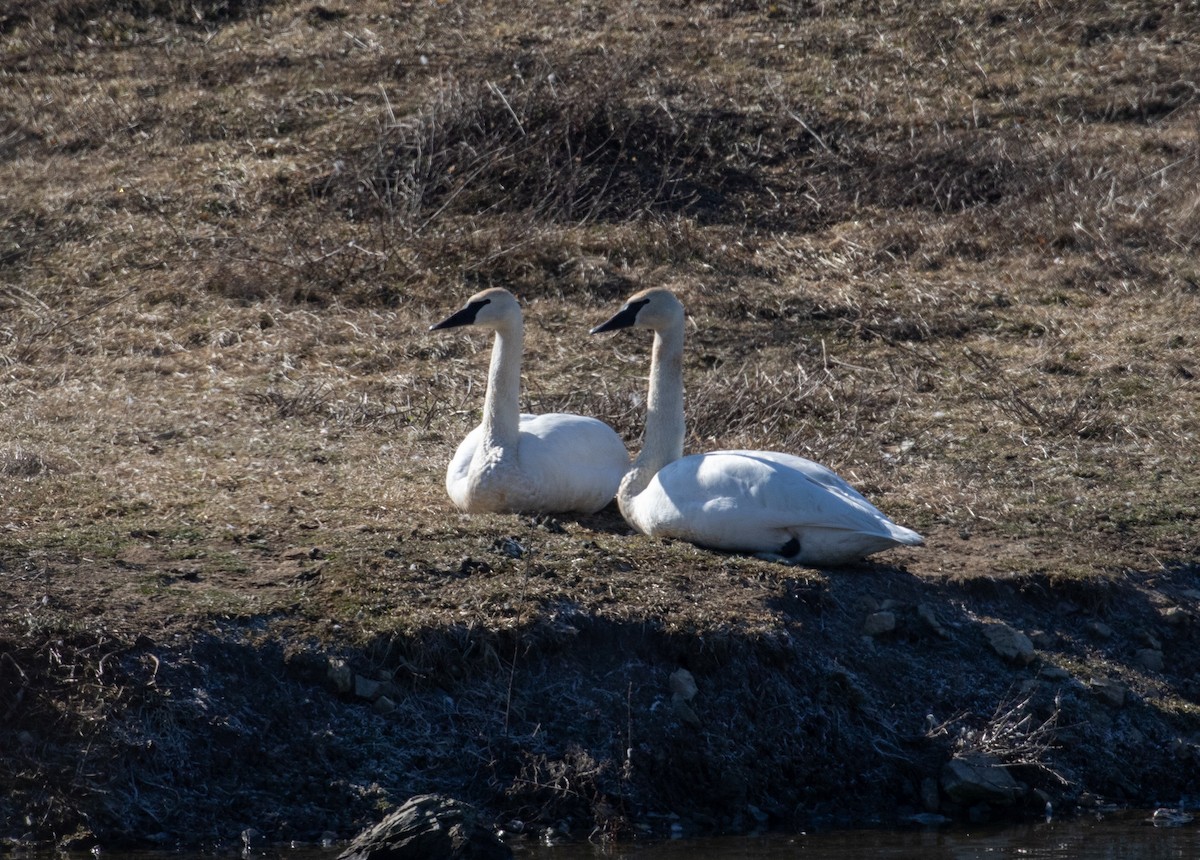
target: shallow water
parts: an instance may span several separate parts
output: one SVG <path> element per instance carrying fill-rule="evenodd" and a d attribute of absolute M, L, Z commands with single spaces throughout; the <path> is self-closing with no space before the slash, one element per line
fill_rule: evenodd
<path fill-rule="evenodd" d="M 852 830 L 793 835 L 774 835 L 681 839 L 644 844 L 608 846 L 583 843 L 546 846 L 533 839 L 513 844 L 516 860 L 784 860 L 789 857 L 810 860 L 859 860 L 863 858 L 918 858 L 922 860 L 978 860 L 1012 857 L 1024 860 L 1052 858 L 1079 860 L 1166 860 L 1170 858 L 1200 858 L 1200 812 L 1192 812 L 1196 819 L 1181 826 L 1154 826 L 1148 812 L 1122 813 L 1027 825 L 914 827 L 902 830 Z M 209 860 L 240 855 L 181 852 L 148 852 L 126 853 L 108 852 L 78 856 L 75 860 Z M 241 855 L 238 860 L 334 860 L 345 846 L 330 849 L 302 848 L 272 850 L 262 855 Z M 17 854 L 24 860 L 64 860 L 63 855 Z"/>
<path fill-rule="evenodd" d="M 816 860 L 846 860 L 862 858 L 920 858 L 924 860 L 1019 857 L 1023 858 L 1073 858 L 1077 860 L 1133 860 L 1139 858 L 1200 858 L 1200 828 L 1161 828 L 1141 825 L 1122 827 L 1107 825 L 1092 827 L 1083 824 L 1059 825 L 1053 823 L 1038 828 L 997 830 L 925 830 L 909 832 L 879 831 L 803 835 L 682 840 L 646 846 L 610 848 L 586 845 L 562 846 L 550 848 L 518 849 L 516 856 L 539 860 L 735 860 L 779 860 L 800 857 Z"/>
<path fill-rule="evenodd" d="M 971 860 L 975 858 L 1071 858 L 1075 860 L 1120 860 L 1180 858 L 1200 858 L 1200 820 L 1183 826 L 1152 826 L 1148 812 L 1125 814 L 1020 826 L 915 828 L 907 830 L 868 830 L 836 831 L 799 835 L 676 840 L 652 845 L 609 847 L 583 845 L 517 848 L 517 857 L 532 860 L 756 860 L 781 860 L 798 857 L 813 860 L 858 860 L 862 858 L 919 858 L 923 860 Z"/>

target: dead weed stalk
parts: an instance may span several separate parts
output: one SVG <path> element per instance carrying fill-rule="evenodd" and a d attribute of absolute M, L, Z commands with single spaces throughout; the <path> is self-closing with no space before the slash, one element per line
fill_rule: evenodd
<path fill-rule="evenodd" d="M 1115 420 L 1112 412 L 1095 385 L 1086 386 L 1070 399 L 1060 401 L 1050 398 L 1040 403 L 1033 402 L 1022 393 L 1014 383 L 1009 382 L 1007 372 L 998 365 L 997 361 L 969 347 L 963 347 L 963 354 L 980 373 L 969 381 L 981 398 L 995 405 L 1018 424 L 1030 429 L 1053 435 L 1086 438 L 1113 436 Z"/>
<path fill-rule="evenodd" d="M 942 723 L 929 726 L 926 737 L 951 737 L 954 756 L 984 755 L 991 757 L 1008 767 L 1030 767 L 1055 778 L 1064 784 L 1068 781 L 1047 764 L 1050 752 L 1054 750 L 1061 712 L 1057 698 L 1048 716 L 1041 718 L 1035 716 L 1033 695 L 1007 696 L 999 702 L 990 717 L 973 727 L 969 725 L 971 715 L 964 713 Z"/>

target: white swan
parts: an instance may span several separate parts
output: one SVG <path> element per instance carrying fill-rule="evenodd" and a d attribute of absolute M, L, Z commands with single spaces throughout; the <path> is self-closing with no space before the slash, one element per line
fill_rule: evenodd
<path fill-rule="evenodd" d="M 629 465 L 629 455 L 620 437 L 607 425 L 597 419 L 571 414 L 519 414 L 519 397 L 523 335 L 522 313 L 516 298 L 505 289 L 494 288 L 472 295 L 462 309 L 430 328 L 434 330 L 473 325 L 493 330 L 495 335 L 482 420 L 460 443 L 446 473 L 446 490 L 456 506 L 465 512 L 594 513 L 609 503 Z"/>
<path fill-rule="evenodd" d="M 654 335 L 643 449 L 616 492 L 623 518 L 638 531 L 653 536 L 669 536 L 714 549 L 755 553 L 765 558 L 813 566 L 835 566 L 855 562 L 866 555 L 899 545 L 919 545 L 924 542 L 918 533 L 893 523 L 844 480 L 824 466 L 803 458 L 778 452 L 735 450 L 682 456 L 685 431 L 682 368 L 685 311 L 677 298 L 666 289 L 650 289 L 633 295 L 614 317 L 591 330 L 593 334 L 631 327 L 650 328 Z"/>

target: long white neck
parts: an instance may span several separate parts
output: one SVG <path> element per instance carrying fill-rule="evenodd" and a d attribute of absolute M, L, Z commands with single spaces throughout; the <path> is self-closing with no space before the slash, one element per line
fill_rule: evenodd
<path fill-rule="evenodd" d="M 682 317 L 678 322 L 665 329 L 656 331 L 652 351 L 647 412 L 642 450 L 618 490 L 618 503 L 622 510 L 644 489 L 659 470 L 682 456 L 685 432 L 684 400 L 682 362 L 683 355 L 684 327 Z"/>
<path fill-rule="evenodd" d="M 521 321 L 517 319 L 497 328 L 492 352 L 482 419 L 483 435 L 480 448 L 508 448 L 515 450 L 519 440 L 519 402 L 521 363 L 523 347 L 523 329 Z"/>

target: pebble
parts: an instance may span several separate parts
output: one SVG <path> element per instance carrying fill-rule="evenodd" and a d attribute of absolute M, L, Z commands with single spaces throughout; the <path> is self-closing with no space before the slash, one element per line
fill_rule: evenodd
<path fill-rule="evenodd" d="M 1119 708 L 1124 705 L 1128 688 L 1119 682 L 1107 679 L 1092 679 L 1089 686 L 1094 693 L 1104 702 L 1112 707 Z"/>
<path fill-rule="evenodd" d="M 877 636 L 894 631 L 896 627 L 896 618 L 894 613 L 890 611 L 880 611 L 870 614 L 866 619 L 863 626 L 863 632 L 869 636 Z"/>
<path fill-rule="evenodd" d="M 1140 649 L 1135 656 L 1135 661 L 1138 665 L 1147 670 L 1153 672 L 1162 672 L 1164 669 L 1164 658 L 1163 653 L 1158 649 Z"/>
<path fill-rule="evenodd" d="M 1112 638 L 1114 633 L 1111 627 L 1100 621 L 1095 621 L 1087 626 L 1087 629 L 1099 637 L 1106 639 Z"/>

